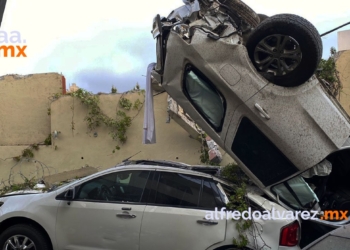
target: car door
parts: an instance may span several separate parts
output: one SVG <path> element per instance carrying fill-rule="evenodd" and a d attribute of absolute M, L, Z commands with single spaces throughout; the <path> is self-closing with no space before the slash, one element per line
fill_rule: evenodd
<path fill-rule="evenodd" d="M 229 154 L 239 162 L 242 169 L 263 188 L 271 185 L 302 172 L 318 164 L 332 152 L 341 147 L 350 135 L 350 126 L 346 119 L 327 97 L 320 85 L 317 85 L 318 81 L 314 79 L 310 84 L 296 88 L 288 89 L 281 87 L 269 85 L 238 107 L 232 118 L 227 135 L 225 146 Z"/>
<path fill-rule="evenodd" d="M 149 194 L 148 203 L 145 210 L 142 222 L 140 241 L 140 250 L 156 249 L 179 250 L 185 249 L 198 250 L 202 250 L 225 239 L 226 220 L 205 219 L 209 212 L 214 212 L 215 207 L 222 207 L 222 201 L 218 192 L 214 192 L 212 180 L 200 176 L 169 172 L 164 171 L 160 172 L 157 171 L 152 181 L 147 188 Z"/>
<path fill-rule="evenodd" d="M 74 199 L 71 201 L 62 200 L 58 207 L 56 229 L 56 235 L 59 249 L 83 250 L 88 249 L 100 250 L 105 249 L 118 249 L 139 250 L 139 239 L 142 217 L 145 207 L 141 202 L 142 196 L 150 171 L 148 170 L 125 170 L 106 174 L 87 181 L 75 187 L 76 193 Z M 61 193 L 58 198 L 63 197 Z"/>
<path fill-rule="evenodd" d="M 219 146 L 224 147 L 224 143 L 230 122 L 236 109 L 254 95 L 261 89 L 268 84 L 268 81 L 258 74 L 251 63 L 244 46 L 238 44 L 238 40 L 230 41 L 223 39 L 215 41 L 208 39 L 207 34 L 199 31 L 195 31 L 190 43 L 174 31 L 171 31 L 167 42 L 166 58 L 164 68 L 163 81 L 162 86 L 166 91 L 183 109 Z"/>

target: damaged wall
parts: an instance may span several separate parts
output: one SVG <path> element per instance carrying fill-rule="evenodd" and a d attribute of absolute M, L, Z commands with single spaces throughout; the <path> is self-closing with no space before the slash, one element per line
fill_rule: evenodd
<path fill-rule="evenodd" d="M 42 136 L 46 137 L 49 132 L 55 130 L 60 131 L 57 139 L 53 139 L 53 145 L 49 146 L 41 145 L 38 151 L 33 150 L 35 155 L 33 161 L 17 163 L 12 157 L 20 155 L 25 146 L 10 146 L 14 144 L 0 146 L 0 170 L 0 180 L 7 180 L 12 167 L 18 181 L 21 173 L 28 178 L 34 177 L 39 179 L 43 174 L 56 173 L 77 169 L 87 165 L 104 169 L 112 167 L 126 158 L 139 152 L 133 159 L 147 159 L 170 160 L 184 162 L 190 164 L 200 164 L 200 145 L 199 141 L 192 139 L 186 131 L 173 120 L 168 123 L 167 102 L 167 94 L 163 93 L 154 97 L 156 132 L 157 143 L 152 145 L 142 145 L 144 107 L 139 112 L 135 110 L 125 111 L 129 117 L 135 117 L 127 133 L 127 140 L 120 150 L 113 151 L 118 143 L 112 140 L 107 127 L 102 126 L 89 133 L 87 124 L 84 120 L 88 109 L 81 103 L 79 99 L 68 96 L 64 96 L 51 103 L 51 116 L 47 115 L 46 109 L 39 109 L 35 111 L 38 120 L 50 119 L 51 123 L 51 129 L 48 123 L 40 128 L 44 130 L 44 134 L 34 138 L 33 144 L 42 141 Z M 99 94 L 101 108 L 104 113 L 114 118 L 117 110 L 121 107 L 117 104 L 122 94 Z M 131 93 L 124 96 L 133 102 L 138 99 L 143 100 L 139 93 Z M 37 123 L 26 120 L 22 127 L 36 128 Z M 221 165 L 231 163 L 232 159 L 226 154 Z M 15 130 L 23 134 L 27 134 L 26 129 L 20 130 Z M 72 131 L 72 121 L 75 125 Z M 47 95 L 43 100 L 47 101 Z M 93 136 L 96 131 L 97 137 Z"/>
<path fill-rule="evenodd" d="M 345 51 L 341 52 L 336 62 L 336 66 L 338 71 L 339 71 L 339 76 L 341 81 L 343 85 L 343 88 L 340 94 L 340 96 L 339 100 L 341 104 L 347 113 L 350 115 L 350 50 Z"/>
<path fill-rule="evenodd" d="M 350 50 L 350 30 L 346 30 L 344 31 L 339 31 L 338 34 L 338 51 L 343 51 Z"/>
<path fill-rule="evenodd" d="M 0 77 L 0 108 L 0 146 L 7 145 L 27 145 L 44 141 L 50 132 L 50 117 L 46 114 L 49 107 L 49 96 L 55 93 L 62 93 L 65 89 L 65 81 L 62 75 L 55 73 L 47 73 L 43 74 L 39 74 L 22 76 L 18 75 L 8 75 Z"/>

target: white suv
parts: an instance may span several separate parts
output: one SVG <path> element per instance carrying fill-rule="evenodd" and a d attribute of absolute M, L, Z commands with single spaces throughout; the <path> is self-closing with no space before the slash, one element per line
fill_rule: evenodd
<path fill-rule="evenodd" d="M 112 168 L 48 191 L 44 193 L 13 195 L 2 197 L 0 211 L 0 248 L 4 250 L 22 249 L 39 250 L 87 249 L 150 250 L 158 249 L 177 250 L 181 249 L 202 250 L 206 249 L 215 250 L 234 249 L 233 238 L 238 236 L 234 220 L 219 219 L 211 220 L 205 219 L 208 212 L 226 207 L 227 200 L 227 192 L 234 191 L 231 184 L 212 175 L 220 168 L 198 167 L 178 163 L 137 161 L 127 162 Z M 262 237 L 253 238 L 248 234 L 250 244 L 247 249 L 254 249 L 258 246 L 267 245 L 266 249 L 299 249 L 300 229 L 299 221 L 290 219 L 281 219 L 277 220 L 256 220 L 256 233 Z M 270 210 L 274 207 L 278 212 L 288 211 L 276 204 L 267 200 L 256 193 L 251 192 L 247 194 L 252 207 L 259 210 Z"/>

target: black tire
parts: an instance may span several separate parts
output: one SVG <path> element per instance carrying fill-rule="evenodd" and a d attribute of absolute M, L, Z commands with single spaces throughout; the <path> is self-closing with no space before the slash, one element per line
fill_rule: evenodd
<path fill-rule="evenodd" d="M 264 14 L 258 14 L 260 21 L 260 23 L 264 21 L 266 19 L 270 17 Z"/>
<path fill-rule="evenodd" d="M 36 228 L 26 224 L 19 224 L 12 226 L 5 230 L 0 236 L 0 249 L 6 249 L 5 247 L 9 239 L 14 236 L 19 235 L 27 237 L 34 243 L 35 247 L 35 250 L 52 250 L 49 242 L 45 235 L 39 230 Z M 29 248 L 33 250 L 34 250 L 34 248 Z"/>
<path fill-rule="evenodd" d="M 233 15 L 230 15 L 233 20 L 239 25 L 240 25 L 237 20 L 237 16 L 239 17 L 249 25 L 253 28 L 257 27 L 259 25 L 260 21 L 260 20 L 256 12 L 250 8 L 250 7 L 240 0 L 220 0 L 220 3 L 225 6 L 232 12 L 233 12 Z"/>
<path fill-rule="evenodd" d="M 307 20 L 299 16 L 291 14 L 280 14 L 268 18 L 261 23 L 250 35 L 246 44 L 249 56 L 258 71 L 262 72 L 262 75 L 273 75 L 273 83 L 280 86 L 293 87 L 301 85 L 307 81 L 315 72 L 321 60 L 323 47 L 321 38 L 316 28 Z M 276 50 L 274 44 L 281 44 L 280 48 Z M 283 63 L 289 67 L 282 67 Z M 278 69 L 284 69 L 285 73 Z M 282 41 L 286 41 L 284 46 Z M 269 64 L 267 69 L 265 64 Z M 276 68 L 275 73 L 273 68 Z"/>

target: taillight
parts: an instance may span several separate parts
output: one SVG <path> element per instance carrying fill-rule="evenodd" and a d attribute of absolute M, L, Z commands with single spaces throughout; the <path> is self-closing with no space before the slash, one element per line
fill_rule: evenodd
<path fill-rule="evenodd" d="M 299 240 L 300 230 L 300 226 L 297 220 L 295 222 L 283 228 L 282 229 L 280 237 L 280 245 L 283 246 L 295 246 L 298 244 Z"/>

